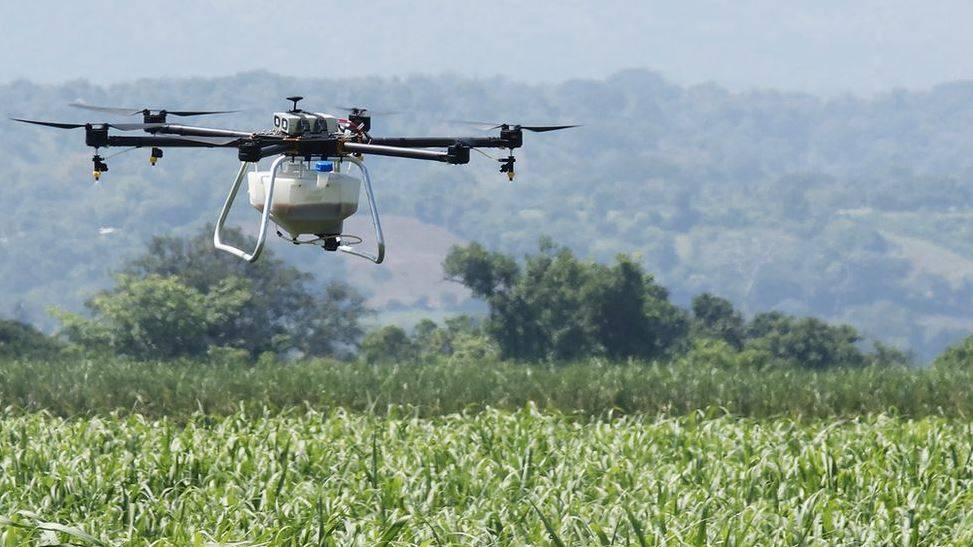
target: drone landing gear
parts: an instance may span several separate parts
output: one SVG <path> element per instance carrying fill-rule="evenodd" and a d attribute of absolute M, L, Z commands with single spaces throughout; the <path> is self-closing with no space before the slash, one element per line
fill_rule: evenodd
<path fill-rule="evenodd" d="M 249 253 L 222 241 L 222 230 L 250 162 L 243 162 L 230 190 L 219 216 L 214 233 L 214 246 L 218 249 L 232 254 L 252 263 L 258 259 L 266 241 L 266 234 L 271 210 L 276 179 L 280 167 L 287 156 L 281 155 L 272 162 L 270 180 L 266 187 L 257 242 L 253 251 Z M 323 235 L 311 240 L 301 241 L 296 238 L 290 240 L 296 244 L 320 243 L 326 251 L 339 251 L 366 259 L 378 264 L 383 263 L 385 255 L 385 244 L 378 213 L 368 171 L 361 160 L 352 157 L 334 158 L 335 161 L 346 161 L 356 165 L 360 170 L 369 207 L 376 245 L 376 254 L 354 250 L 353 245 L 363 242 L 360 237 L 348 235 Z"/>

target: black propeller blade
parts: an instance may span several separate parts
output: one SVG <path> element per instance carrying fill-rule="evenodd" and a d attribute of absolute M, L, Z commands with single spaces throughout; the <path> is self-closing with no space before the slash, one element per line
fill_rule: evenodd
<path fill-rule="evenodd" d="M 577 127 L 581 127 L 581 125 L 574 124 L 576 125 L 567 125 L 545 126 L 514 126 L 521 129 L 530 131 L 535 132 L 545 132 L 573 128 Z M 497 128 L 502 127 L 502 125 L 497 127 Z"/>
<path fill-rule="evenodd" d="M 473 121 L 467 120 L 445 120 L 446 123 L 451 124 L 455 124 L 466 125 L 475 127 L 480 130 L 485 131 L 500 127 L 492 122 Z"/>
<path fill-rule="evenodd" d="M 145 108 L 141 109 L 118 107 L 111 107 L 90 105 L 81 101 L 77 101 L 69 104 L 68 106 L 95 111 L 120 115 L 133 115 L 149 113 L 164 113 L 170 115 L 184 117 L 206 115 L 235 113 L 239 110 L 200 111 L 182 110 L 150 109 Z"/>
<path fill-rule="evenodd" d="M 177 111 L 163 110 L 168 114 L 176 116 L 183 117 L 206 115 L 225 114 L 241 112 L 238 110 L 232 110 L 210 111 Z"/>
<path fill-rule="evenodd" d="M 485 131 L 505 128 L 518 129 L 534 132 L 545 132 L 573 128 L 583 126 L 578 124 L 567 125 L 533 126 L 504 123 L 483 122 L 479 121 L 453 120 L 448 120 L 449 123 L 454 123 L 467 125 L 471 125 Z"/>
<path fill-rule="evenodd" d="M 350 115 L 357 116 L 367 115 L 372 116 L 388 116 L 401 114 L 401 111 L 377 111 L 362 107 L 354 107 L 335 105 L 334 108 L 348 112 Z"/>
<path fill-rule="evenodd" d="M 9 118 L 10 120 L 25 123 L 58 128 L 65 129 L 73 129 L 83 127 L 87 124 L 66 123 L 52 122 L 39 121 L 23 119 L 13 118 Z"/>
<path fill-rule="evenodd" d="M 123 131 L 127 131 L 143 129 L 151 129 L 163 127 L 167 124 L 159 123 L 121 123 L 117 124 L 105 123 L 86 124 L 80 123 L 70 123 L 52 122 L 22 119 L 14 118 L 10 118 L 11 120 L 25 123 L 64 129 L 73 129 L 85 127 L 87 125 L 113 128 Z"/>

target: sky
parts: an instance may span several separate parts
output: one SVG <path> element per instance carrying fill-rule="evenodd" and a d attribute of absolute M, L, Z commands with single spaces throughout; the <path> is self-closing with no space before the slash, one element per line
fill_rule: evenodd
<path fill-rule="evenodd" d="M 961 1 L 855 0 L 776 1 L 764 0 L 654 2 L 650 1 L 391 1 L 345 2 L 292 0 L 288 2 L 155 0 L 60 2 L 33 0 L 29 2 L 4 1 L 0 6 L 0 83 L 21 79 L 54 84 L 81 78 L 107 84 L 141 78 L 219 76 L 260 69 L 289 75 L 347 77 L 453 73 L 475 77 L 503 76 L 526 82 L 555 82 L 578 78 L 601 78 L 626 68 L 648 68 L 679 84 L 715 83 L 736 91 L 770 88 L 827 95 L 845 94 L 870 95 L 894 88 L 925 89 L 943 82 L 973 78 L 972 3 Z"/>

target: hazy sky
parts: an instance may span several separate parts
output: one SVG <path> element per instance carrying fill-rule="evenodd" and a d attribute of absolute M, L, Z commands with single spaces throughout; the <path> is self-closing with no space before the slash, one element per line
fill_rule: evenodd
<path fill-rule="evenodd" d="M 36 0 L 0 3 L 0 82 L 21 78 L 52 83 L 80 78 L 109 83 L 144 77 L 224 75 L 258 68 L 292 75 L 351 76 L 454 72 L 474 76 L 504 75 L 516 80 L 549 81 L 604 76 L 631 66 L 650 68 L 679 83 L 716 82 L 733 89 L 778 88 L 828 94 L 847 92 L 869 94 L 894 87 L 925 88 L 948 80 L 973 79 L 973 3 L 955 0 L 919 1 L 883 0 L 781 2 L 768 0 L 648 2 L 590 1 L 533 2 L 528 0 L 362 2 L 298 1 L 108 1 L 58 2 Z"/>

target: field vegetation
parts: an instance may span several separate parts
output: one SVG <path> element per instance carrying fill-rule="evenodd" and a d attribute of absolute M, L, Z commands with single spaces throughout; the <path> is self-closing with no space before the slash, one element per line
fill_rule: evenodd
<path fill-rule="evenodd" d="M 0 520 L 0 545 L 19 545 L 30 542 L 154 545 L 200 545 L 208 542 L 280 545 L 530 544 L 643 545 L 967 544 L 973 540 L 968 483 L 973 479 L 973 436 L 968 426 L 932 417 L 914 421 L 878 415 L 842 421 L 703 419 L 698 413 L 676 418 L 632 417 L 591 421 L 526 409 L 512 413 L 492 411 L 431 419 L 297 410 L 280 414 L 238 412 L 222 418 L 199 414 L 182 424 L 135 415 L 66 420 L 43 413 L 0 416 L 0 430 L 5 448 L 0 457 L 0 506 L 8 516 Z"/>
<path fill-rule="evenodd" d="M 887 413 L 907 417 L 939 416 L 965 419 L 973 415 L 973 369 L 943 365 L 927 369 L 899 367 L 845 367 L 823 371 L 745 362 L 746 354 L 730 354 L 720 345 L 702 347 L 673 362 L 611 362 L 596 359 L 563 364 L 537 364 L 458 358 L 420 362 L 367 364 L 326 359 L 284 362 L 267 359 L 255 362 L 233 356 L 222 361 L 140 361 L 118 358 L 62 358 L 55 360 L 0 360 L 0 406 L 17 413 L 40 411 L 63 417 L 91 416 L 117 412 L 185 420 L 197 412 L 224 416 L 240 410 L 277 412 L 294 408 L 343 409 L 380 415 L 404 411 L 424 418 L 492 408 L 514 411 L 532 403 L 540 410 L 602 418 L 632 414 L 685 415 L 699 410 L 711 416 L 728 415 L 761 418 L 787 416 L 796 419 L 836 417 L 845 418 L 872 413 Z"/>

